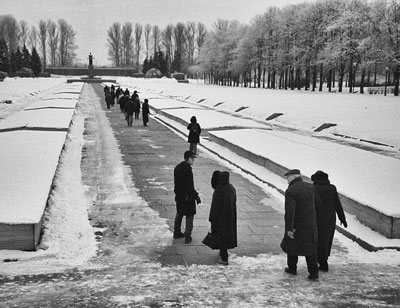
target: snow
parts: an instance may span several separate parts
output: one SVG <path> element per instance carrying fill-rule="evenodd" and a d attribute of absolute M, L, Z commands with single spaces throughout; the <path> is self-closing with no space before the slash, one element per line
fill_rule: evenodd
<path fill-rule="evenodd" d="M 279 203 L 265 202 L 270 206 L 281 204 L 273 208 L 280 213 L 284 214 L 284 195 L 276 189 L 285 191 L 287 187 L 287 183 L 286 179 L 276 174 L 216 143 L 203 139 L 200 144 L 206 146 L 201 148 L 201 150 L 218 162 L 259 186 L 269 195 L 273 196 L 279 200 Z M 336 232 L 335 237 L 347 250 L 346 256 L 334 254 L 331 259 L 338 263 L 355 262 L 376 263 L 395 264 L 399 264 L 399 251 L 387 249 L 369 253 L 357 244 L 340 233 Z M 383 235 L 362 224 L 352 215 L 346 213 L 346 218 L 348 222 L 348 227 L 346 230 L 352 234 L 366 241 L 370 244 L 376 247 L 400 247 L 400 239 L 389 239 Z M 174 130 L 180 137 L 186 140 L 186 127 L 179 123 L 164 116 L 157 115 L 161 120 L 178 129 L 178 132 Z M 260 255 L 255 258 L 248 258 L 244 257 L 245 263 L 256 264 L 259 262 L 270 262 L 265 259 L 272 256 L 264 255 Z M 216 157 L 213 153 L 218 153 L 218 157 L 223 157 L 224 159 Z"/>
<path fill-rule="evenodd" d="M 76 109 L 75 108 L 78 102 L 78 99 L 70 99 L 56 98 L 58 99 L 48 100 L 42 100 L 36 101 L 30 104 L 26 107 L 23 109 L 28 110 L 34 109 L 53 108 Z"/>
<path fill-rule="evenodd" d="M 97 265 L 87 263 L 92 257 L 96 255 L 97 245 L 94 234 L 95 230 L 90 224 L 88 217 L 88 210 L 92 202 L 86 195 L 86 189 L 82 182 L 82 177 L 80 168 L 83 140 L 84 123 L 86 116 L 85 111 L 78 107 L 77 112 L 74 116 L 68 135 L 64 132 L 22 131 L 0 133 L 0 144 L 3 144 L 4 136 L 9 136 L 21 148 L 16 150 L 17 154 L 25 155 L 22 160 L 12 156 L 16 153 L 5 153 L 6 161 L 0 165 L 0 190 L 2 194 L 0 201 L 0 217 L 4 217 L 2 212 L 8 210 L 3 203 L 5 200 L 3 192 L 11 192 L 6 207 L 12 206 L 13 213 L 7 212 L 7 216 L 16 215 L 7 220 L 16 219 L 19 224 L 23 218 L 31 222 L 41 218 L 48 197 L 49 197 L 48 206 L 44 214 L 43 234 L 39 250 L 35 252 L 29 252 L 10 250 L 0 250 L 0 259 L 19 259 L 18 263 L 9 263 L 1 268 L 0 273 L 4 275 L 14 275 L 32 273 L 54 272 L 80 265 L 84 265 L 88 268 L 95 268 Z M 64 140 L 60 141 L 58 148 L 51 135 L 64 135 Z M 79 104 L 91 104 L 90 100 L 83 89 L 83 97 Z M 22 164 L 21 175 L 11 168 L 17 164 Z M 21 211 L 15 212 L 15 204 L 27 205 Z M 4 187 L 1 185 L 10 185 L 5 178 L 21 187 Z M 42 186 L 43 193 L 39 201 L 39 190 Z M 31 191 L 23 192 L 24 186 L 28 187 Z M 6 151 L 11 151 L 15 147 L 8 146 Z M 49 189 L 53 183 L 54 187 L 49 196 Z M 23 170 L 31 172 L 27 178 Z M 33 201 L 37 199 L 39 203 L 34 207 Z M 65 145 L 59 160 L 58 159 L 65 141 Z M 19 197 L 25 199 L 20 202 L 15 198 Z M 19 190 L 19 194 L 11 193 Z M 40 157 L 34 154 L 40 152 Z M 54 163 L 50 169 L 50 162 Z M 3 171 L 4 166 L 9 169 Z"/>
<path fill-rule="evenodd" d="M 337 186 L 339 192 L 348 197 L 390 216 L 400 217 L 400 209 L 398 205 L 400 198 L 400 191 L 397 186 L 400 181 L 400 164 L 398 159 L 355 148 L 289 132 L 244 129 L 236 130 L 211 132 L 215 135 L 260 156 L 265 157 L 289 169 L 299 168 L 303 174 L 310 178 L 315 171 L 322 170 L 329 174 L 331 182 Z"/>
<path fill-rule="evenodd" d="M 38 223 L 42 216 L 46 203 L 52 182 L 57 166 L 60 154 L 66 138 L 66 132 L 14 131 L 16 132 L 6 132 L 0 133 L 0 141 L 1 149 L 0 158 L 1 162 L 0 167 L 0 190 L 1 194 L 0 203 L 0 223 L 14 224 L 33 223 Z"/>
<path fill-rule="evenodd" d="M 21 127 L 38 128 L 49 129 L 47 128 L 60 129 L 67 129 L 70 125 L 71 120 L 74 113 L 74 109 L 57 109 L 35 109 L 22 111 L 14 114 L 8 117 L 0 122 L 0 129 L 7 129 Z"/>
<path fill-rule="evenodd" d="M 197 122 L 201 125 L 202 129 L 207 129 L 227 127 L 241 127 L 264 128 L 270 128 L 269 124 L 262 124 L 255 122 L 251 120 L 239 118 L 234 118 L 230 115 L 224 114 L 213 110 L 203 109 L 184 108 L 180 109 L 167 109 L 163 110 L 163 112 L 187 121 L 189 124 L 191 116 L 196 116 Z M 152 102 L 149 102 L 149 105 L 152 105 Z"/>
<path fill-rule="evenodd" d="M 221 110 L 232 112 L 245 105 L 250 107 L 239 113 L 263 121 L 272 114 L 279 112 L 285 114 L 272 122 L 276 125 L 280 125 L 310 132 L 324 123 L 334 123 L 338 125 L 327 132 L 348 135 L 358 139 L 362 138 L 387 144 L 400 148 L 400 123 L 396 117 L 400 112 L 399 97 L 379 95 L 319 92 L 309 92 L 294 90 L 278 90 L 205 85 L 192 80 L 190 84 L 181 84 L 162 79 L 136 79 L 120 77 L 116 81 L 125 87 L 132 87 L 139 91 L 154 93 L 162 93 L 163 95 L 183 99 L 189 97 L 188 102 L 196 103 L 201 99 L 205 99 L 200 105 L 212 107 L 220 102 L 226 102 L 214 108 Z"/>

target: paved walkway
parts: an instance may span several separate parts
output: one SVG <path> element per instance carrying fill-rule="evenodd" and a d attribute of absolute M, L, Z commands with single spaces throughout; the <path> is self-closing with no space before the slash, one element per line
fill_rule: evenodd
<path fill-rule="evenodd" d="M 158 211 L 163 218 L 167 218 L 172 233 L 173 223 L 176 211 L 173 188 L 173 170 L 176 165 L 183 160 L 183 154 L 188 148 L 188 143 L 166 127 L 155 120 L 151 118 L 149 125 L 144 127 L 141 119 L 133 121 L 133 127 L 128 127 L 117 105 L 109 110 L 104 109 L 123 153 L 125 164 L 130 166 L 135 186 L 140 189 L 140 194 L 149 204 L 153 209 Z M 237 190 L 238 232 L 238 247 L 230 252 L 242 256 L 254 256 L 261 253 L 281 253 L 279 246 L 283 233 L 283 216 L 269 205 L 279 202 L 274 198 L 266 194 L 262 189 L 240 175 L 229 170 L 231 174 L 231 182 Z M 209 154 L 203 151 L 200 146 L 198 155 L 193 166 L 195 186 L 203 203 L 197 207 L 197 212 L 194 223 L 193 242 L 186 246 L 183 239 L 174 240 L 174 245 L 166 248 L 163 252 L 161 259 L 163 264 L 173 265 L 212 264 L 216 262 L 218 253 L 200 243 L 209 229 L 208 216 L 211 202 L 212 190 L 210 183 L 211 177 L 214 170 L 228 170 L 228 168 L 219 163 Z M 100 96 L 103 90 L 100 86 L 93 86 Z"/>

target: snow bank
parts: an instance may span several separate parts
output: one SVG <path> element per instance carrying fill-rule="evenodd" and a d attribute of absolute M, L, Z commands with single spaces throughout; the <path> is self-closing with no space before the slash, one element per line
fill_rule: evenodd
<path fill-rule="evenodd" d="M 213 134 L 245 149 L 253 153 L 269 159 L 289 169 L 299 168 L 303 174 L 309 177 L 317 170 L 322 170 L 328 173 L 332 182 L 337 186 L 339 192 L 361 203 L 369 206 L 389 216 L 400 217 L 400 210 L 399 206 L 400 194 L 398 187 L 400 180 L 400 164 L 398 159 L 363 150 L 293 133 L 272 131 L 243 129 L 237 130 L 212 132 Z"/>
<path fill-rule="evenodd" d="M 42 217 L 47 200 L 49 192 L 58 163 L 60 155 L 67 133 L 65 132 L 14 131 L 16 132 L 6 132 L 0 133 L 0 146 L 1 150 L 0 161 L 0 190 L 1 194 L 0 203 L 0 223 L 15 224 L 24 224 L 38 223 Z"/>
<path fill-rule="evenodd" d="M 4 120 L 0 121 L 0 129 L 7 129 L 19 127 L 49 128 L 60 129 L 66 129 L 69 127 L 72 117 L 74 113 L 74 109 L 34 109 L 15 113 Z"/>
<path fill-rule="evenodd" d="M 226 127 L 240 127 L 263 128 L 270 128 L 270 125 L 266 124 L 265 125 L 248 119 L 238 118 L 212 110 L 204 109 L 185 108 L 181 109 L 177 109 L 165 110 L 162 111 L 172 116 L 177 117 L 186 121 L 189 123 L 192 116 L 196 116 L 198 122 L 202 128 L 207 129 Z"/>
<path fill-rule="evenodd" d="M 182 99 L 189 97 L 188 101 L 195 103 L 201 99 L 205 99 L 202 105 L 231 112 L 245 105 L 250 107 L 240 112 L 255 119 L 264 121 L 271 114 L 279 112 L 285 114 L 277 119 L 272 123 L 308 131 L 312 131 L 324 123 L 334 123 L 338 125 L 328 131 L 385 143 L 400 148 L 400 123 L 396 117 L 400 112 L 399 97 L 389 96 L 385 97 L 381 95 L 317 92 L 312 92 L 284 90 L 274 90 L 206 85 L 199 83 L 182 84 L 176 83 L 167 83 L 163 81 L 154 79 L 150 80 L 136 79 L 122 77 L 117 80 L 122 85 L 128 87 L 132 86 L 139 91 L 146 91 L 152 93 L 162 93 L 167 96 L 173 96 Z M 224 104 L 214 107 L 218 102 L 224 102 Z"/>

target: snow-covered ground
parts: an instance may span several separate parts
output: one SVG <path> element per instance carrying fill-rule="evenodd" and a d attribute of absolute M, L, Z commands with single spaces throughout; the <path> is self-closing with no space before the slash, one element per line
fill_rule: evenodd
<path fill-rule="evenodd" d="M 379 121 L 374 128 L 375 134 L 385 138 L 395 138 L 400 131 L 400 122 L 396 120 L 396 113 L 400 105 L 400 98 L 376 96 L 367 95 L 322 93 L 323 94 L 296 92 L 209 86 L 198 84 L 181 84 L 162 79 L 158 80 L 132 79 L 117 79 L 122 86 L 129 86 L 142 92 L 142 98 L 151 93 L 173 94 L 174 98 L 187 99 L 190 103 L 181 102 L 174 104 L 167 100 L 154 99 L 149 104 L 172 116 L 188 122 L 192 115 L 196 115 L 201 126 L 208 129 L 231 126 L 246 126 L 256 128 L 269 128 L 268 124 L 263 124 L 207 109 L 199 110 L 198 107 L 210 102 L 224 101 L 224 110 L 234 110 L 240 106 L 239 99 L 251 102 L 251 108 L 243 110 L 243 113 L 254 107 L 265 117 L 273 112 L 269 109 L 274 105 L 275 96 L 285 105 L 289 105 L 293 119 L 285 123 L 298 128 L 298 124 L 301 119 L 307 119 L 305 110 L 313 110 L 313 119 L 319 121 L 328 114 L 337 116 L 347 123 L 352 123 L 351 134 L 356 134 L 357 130 L 369 121 Z M 400 210 L 398 206 L 400 191 L 397 187 L 400 180 L 400 163 L 398 159 L 312 137 L 320 135 L 316 133 L 305 136 L 289 132 L 249 129 L 245 130 L 219 131 L 214 134 L 257 155 L 267 158 L 290 169 L 299 167 L 308 178 L 317 170 L 323 170 L 328 173 L 340 192 L 349 197 L 388 215 L 400 217 Z M 374 111 L 360 114 L 356 109 L 367 104 L 374 110 L 379 108 L 380 112 Z M 203 89 L 205 101 L 200 103 L 195 102 L 200 98 L 198 89 Z M 389 133 L 381 127 L 388 124 L 393 125 L 393 132 Z M 382 115 L 380 107 L 384 109 L 392 106 L 393 110 L 387 110 Z M 306 129 L 311 122 L 307 120 L 301 128 Z M 272 100 L 264 101 L 270 95 Z M 176 109 L 169 108 L 177 105 Z"/>
<path fill-rule="evenodd" d="M 96 264 L 87 261 L 97 252 L 93 229 L 88 222 L 87 210 L 93 200 L 88 197 L 86 187 L 82 184 L 81 165 L 82 146 L 97 146 L 100 163 L 91 172 L 100 172 L 108 180 L 103 185 L 106 200 L 109 204 L 129 202 L 143 213 L 141 224 L 160 227 L 151 234 L 148 228 L 136 235 L 139 245 L 157 245 L 161 242 L 171 240 L 171 235 L 166 226 L 139 196 L 130 178 L 129 168 L 123 164 L 121 152 L 110 127 L 103 114 L 93 120 L 98 126 L 87 127 L 87 140 L 83 136 L 85 119 L 94 114 L 93 105 L 98 103 L 92 99 L 94 94 L 89 86 L 84 86 L 57 172 L 55 188 L 50 198 L 50 206 L 46 216 L 43 246 L 48 249 L 30 252 L 0 251 L 0 260 L 7 258 L 18 258 L 19 262 L 2 263 L 0 275 L 7 276 L 7 282 L 2 287 L 0 292 L 5 301 L 5 305 L 27 307 L 56 307 L 60 305 L 98 306 L 167 307 L 175 306 L 194 307 L 302 307 L 374 306 L 391 307 L 390 300 L 398 301 L 398 296 L 384 297 L 396 291 L 398 274 L 399 252 L 391 250 L 370 253 L 340 234 L 336 234 L 336 240 L 343 249 L 335 253 L 330 259 L 331 271 L 327 274 L 321 273 L 321 283 L 307 282 L 305 262 L 300 260 L 298 277 L 290 277 L 281 270 L 285 265 L 285 255 L 259 255 L 254 258 L 231 255 L 229 267 L 217 266 L 194 265 L 187 268 L 182 266 L 161 267 L 159 263 L 140 260 L 141 249 L 136 249 L 136 241 L 132 240 L 129 258 L 139 257 L 133 261 L 125 260 L 126 264 Z M 279 177 L 258 166 L 254 166 L 254 172 L 271 181 L 275 180 L 283 186 L 285 182 Z M 224 156 L 232 155 L 229 159 L 240 165 L 249 163 L 214 144 L 213 150 Z M 282 200 L 282 196 L 250 175 L 246 174 L 238 169 L 240 173 L 264 188 L 268 194 L 273 194 Z M 22 280 L 14 279 L 16 275 L 26 274 L 59 273 L 65 273 L 60 277 L 26 276 Z M 156 244 L 151 240 L 145 243 L 148 237 L 160 235 Z M 117 258 L 125 252 L 116 250 L 110 258 Z M 204 149 L 205 155 L 210 155 L 222 163 L 226 163 Z M 180 130 L 185 131 L 185 126 L 170 121 L 170 125 L 181 125 Z M 96 272 L 84 271 L 96 266 Z M 70 272 L 64 272 L 68 268 L 75 268 Z M 102 161 L 105 156 L 114 158 Z M 211 142 L 203 140 L 208 147 Z M 108 305 L 96 304 L 102 301 Z"/>
<path fill-rule="evenodd" d="M 165 95 L 201 105 L 232 112 L 241 107 L 248 107 L 239 113 L 263 121 L 274 113 L 283 113 L 283 115 L 270 122 L 277 125 L 285 126 L 307 131 L 312 131 L 325 123 L 333 123 L 337 126 L 324 131 L 324 133 L 337 133 L 350 136 L 359 139 L 364 139 L 384 143 L 400 149 L 400 123 L 397 116 L 400 112 L 400 97 L 363 94 L 349 94 L 345 88 L 344 93 L 314 92 L 283 90 L 254 89 L 205 85 L 194 80 L 187 84 L 178 83 L 168 79 L 137 79 L 118 77 L 117 81 L 124 87 L 134 88 L 140 92 Z M 217 103 L 223 103 L 216 107 Z"/>

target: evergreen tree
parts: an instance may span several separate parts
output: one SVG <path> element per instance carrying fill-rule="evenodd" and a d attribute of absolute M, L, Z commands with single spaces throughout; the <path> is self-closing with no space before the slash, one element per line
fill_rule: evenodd
<path fill-rule="evenodd" d="M 143 73 L 145 73 L 152 67 L 149 67 L 149 62 L 147 58 L 146 57 L 143 63 L 142 70 Z"/>
<path fill-rule="evenodd" d="M 155 62 L 157 66 L 157 70 L 158 68 L 164 76 L 169 76 L 168 69 L 167 60 L 163 52 L 159 49 L 155 56 Z"/>
<path fill-rule="evenodd" d="M 38 76 L 41 71 L 41 61 L 39 56 L 35 48 L 33 47 L 32 51 L 31 60 L 31 68 L 33 71 L 35 76 Z"/>
<path fill-rule="evenodd" d="M 17 52 L 12 53 L 11 56 L 10 62 L 11 66 L 11 72 L 15 72 L 19 71 L 22 67 L 21 64 L 22 58 L 22 54 L 19 48 L 19 46 L 16 51 Z"/>
<path fill-rule="evenodd" d="M 7 44 L 5 40 L 1 38 L 0 39 L 0 71 L 7 72 L 9 72 L 10 67 L 9 66 L 9 58 Z"/>
<path fill-rule="evenodd" d="M 182 57 L 181 53 L 177 48 L 174 53 L 174 59 L 172 63 L 172 71 L 177 72 L 181 72 L 182 61 Z"/>
<path fill-rule="evenodd" d="M 29 51 L 26 46 L 25 44 L 22 50 L 21 65 L 21 67 L 30 68 L 31 66 L 31 55 Z"/>

